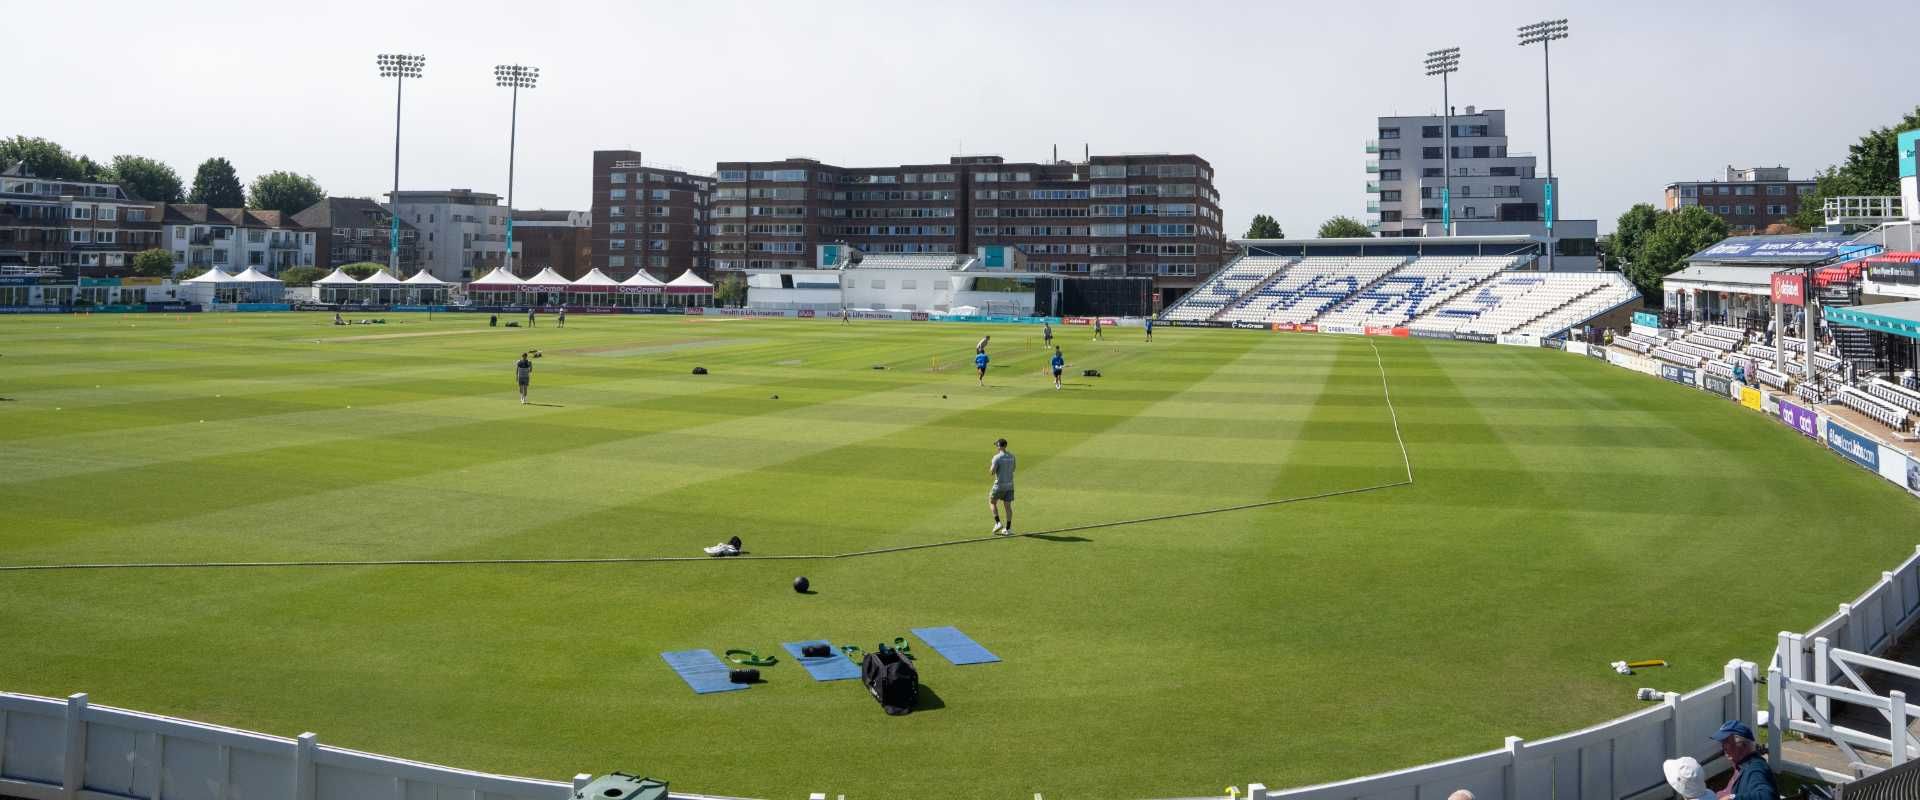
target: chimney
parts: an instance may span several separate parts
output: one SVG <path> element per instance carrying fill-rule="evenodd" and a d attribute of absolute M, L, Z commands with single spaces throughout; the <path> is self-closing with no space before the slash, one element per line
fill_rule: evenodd
<path fill-rule="evenodd" d="M 1473 105 L 1466 105 L 1466 115 L 1470 116 L 1476 114 L 1476 107 Z"/>

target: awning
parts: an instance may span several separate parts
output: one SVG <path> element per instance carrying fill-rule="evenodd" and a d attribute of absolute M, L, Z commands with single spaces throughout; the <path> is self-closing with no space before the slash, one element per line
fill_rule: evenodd
<path fill-rule="evenodd" d="M 1663 289 L 1723 292 L 1752 295 L 1771 296 L 1771 276 L 1777 269 L 1767 266 L 1739 266 L 1706 264 L 1689 266 L 1662 279 Z"/>
<path fill-rule="evenodd" d="M 531 288 L 562 288 L 571 286 L 572 282 L 548 267 L 537 274 L 525 280 L 524 285 Z"/>
<path fill-rule="evenodd" d="M 615 281 L 596 267 L 572 283 L 572 287 L 576 291 L 600 293 L 601 292 L 613 292 L 620 286 L 619 282 Z"/>
<path fill-rule="evenodd" d="M 448 285 L 447 283 L 435 277 L 427 270 L 421 269 L 412 276 L 401 282 L 408 285 L 432 287 Z"/>
<path fill-rule="evenodd" d="M 233 277 L 236 282 L 259 283 L 279 283 L 282 282 L 277 279 L 260 272 L 255 268 L 250 266 L 245 270 Z"/>
<path fill-rule="evenodd" d="M 337 268 L 324 277 L 313 281 L 314 285 L 356 285 L 358 281 L 345 273 L 339 268 Z"/>
<path fill-rule="evenodd" d="M 360 281 L 358 285 L 365 286 L 391 286 L 400 285 L 402 282 L 392 274 L 383 269 L 375 272 L 367 278 Z"/>
<path fill-rule="evenodd" d="M 1879 245 L 1857 242 L 1850 236 L 1818 233 L 1806 234 L 1740 236 L 1730 237 L 1688 258 L 1689 263 L 1739 263 L 1793 265 L 1811 265 L 1845 255 L 1866 253 L 1878 249 Z"/>
<path fill-rule="evenodd" d="M 1865 329 L 1912 339 L 1920 340 L 1920 301 L 1903 302 L 1851 307 L 1823 307 L 1823 316 L 1830 323 Z"/>

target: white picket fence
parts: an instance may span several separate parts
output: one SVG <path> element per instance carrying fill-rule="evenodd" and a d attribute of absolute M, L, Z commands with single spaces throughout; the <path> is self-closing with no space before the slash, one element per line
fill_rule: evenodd
<path fill-rule="evenodd" d="M 1888 754 L 1894 764 L 1904 763 L 1911 755 L 1920 756 L 1920 742 L 1912 742 L 1906 730 L 1908 719 L 1920 715 L 1920 709 L 1908 705 L 1905 696 L 1898 691 L 1879 696 L 1862 679 L 1862 670 L 1875 670 L 1920 678 L 1920 669 L 1877 658 L 1920 620 L 1920 550 L 1850 603 L 1840 604 L 1838 611 L 1805 634 L 1782 632 L 1768 672 L 1769 705 L 1778 711 L 1769 719 L 1773 739 L 1778 740 L 1785 730 L 1808 734 L 1833 742 L 1854 761 L 1859 761 L 1856 746 Z M 1889 736 L 1880 736 L 1836 724 L 1834 705 L 1852 704 L 1876 711 L 1887 722 Z M 1845 780 L 1853 776 L 1787 760 L 1777 747 L 1769 756 L 1776 769 L 1785 769 L 1828 780 Z"/>
<path fill-rule="evenodd" d="M 243 798 L 289 798 L 303 800 L 563 800 L 593 777 L 577 774 L 571 783 L 495 775 L 403 760 L 322 745 L 311 732 L 292 739 L 91 704 L 84 693 L 60 699 L 0 692 L 0 795 L 40 800 L 237 800 Z M 675 792 L 675 800 L 726 800 Z"/>

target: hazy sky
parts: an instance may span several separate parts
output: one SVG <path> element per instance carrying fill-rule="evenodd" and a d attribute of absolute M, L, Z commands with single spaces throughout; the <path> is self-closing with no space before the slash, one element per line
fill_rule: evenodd
<path fill-rule="evenodd" d="M 1195 152 L 1212 161 L 1230 235 L 1241 235 L 1253 213 L 1273 213 L 1291 235 L 1308 235 L 1327 216 L 1364 212 L 1364 145 L 1381 114 L 1437 112 L 1441 86 L 1421 73 L 1424 52 L 1451 44 L 1464 50 L 1452 102 L 1508 110 L 1513 150 L 1544 154 L 1541 49 L 1516 46 L 1514 26 L 1567 16 L 1572 38 L 1554 44 L 1555 169 L 1563 184 L 1562 218 L 1600 217 L 1604 231 L 1631 202 L 1655 202 L 1666 181 L 1718 177 L 1727 165 L 1790 165 L 1796 177 L 1844 158 L 1846 144 L 1869 128 L 1892 123 L 1916 103 L 1909 3 L 1850 3 L 1844 13 L 1806 2 L 1301 2 L 839 2 L 345 1 L 309 4 L 89 1 L 81 23 L 70 3 L 5 0 L 11 72 L 0 100 L 0 135 L 43 135 L 99 160 L 124 152 L 163 158 L 189 181 L 199 160 L 223 154 L 246 179 L 277 168 L 312 174 L 333 194 L 377 196 L 391 188 L 393 84 L 376 77 L 375 53 L 409 51 L 428 55 L 424 79 L 407 82 L 401 186 L 506 192 L 509 94 L 491 83 L 494 64 L 517 62 L 541 67 L 540 87 L 521 96 L 516 206 L 583 209 L 589 205 L 591 150 L 630 147 L 661 163 L 709 173 L 716 161 L 807 156 L 846 166 L 941 162 L 958 151 L 1040 161 L 1056 143 L 1062 153 Z"/>

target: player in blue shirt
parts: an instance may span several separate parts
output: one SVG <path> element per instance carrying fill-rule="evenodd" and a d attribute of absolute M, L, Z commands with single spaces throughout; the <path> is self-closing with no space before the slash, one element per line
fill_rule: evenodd
<path fill-rule="evenodd" d="M 1062 389 L 1061 377 L 1064 366 L 1064 358 L 1060 348 L 1055 347 L 1054 352 L 1051 358 L 1051 364 L 1054 387 L 1058 390 Z"/>
<path fill-rule="evenodd" d="M 1149 316 L 1144 319 L 1144 325 L 1146 341 L 1150 343 L 1153 337 L 1153 332 L 1154 322 L 1152 317 Z"/>
<path fill-rule="evenodd" d="M 985 349 L 984 344 L 977 349 L 974 359 L 974 363 L 978 373 L 978 385 L 984 386 L 984 377 L 987 371 L 989 361 L 989 357 Z"/>

